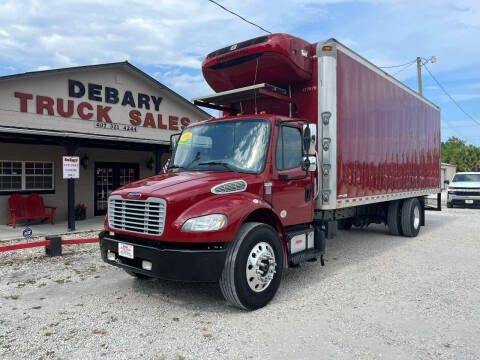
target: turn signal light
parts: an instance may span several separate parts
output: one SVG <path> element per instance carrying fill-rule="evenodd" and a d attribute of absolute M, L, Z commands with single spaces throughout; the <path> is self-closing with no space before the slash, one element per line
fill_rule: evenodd
<path fill-rule="evenodd" d="M 326 45 L 328 46 L 323 46 L 322 49 L 322 51 L 332 51 L 332 46 L 330 46 Z"/>

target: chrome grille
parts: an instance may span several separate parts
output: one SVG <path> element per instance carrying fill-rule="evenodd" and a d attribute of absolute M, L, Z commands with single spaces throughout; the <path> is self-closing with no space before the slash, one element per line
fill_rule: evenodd
<path fill-rule="evenodd" d="M 480 196 L 480 191 L 471 191 L 459 190 L 450 190 L 449 192 L 459 196 Z"/>
<path fill-rule="evenodd" d="M 125 199 L 118 195 L 109 196 L 108 205 L 108 221 L 111 228 L 128 232 L 148 235 L 159 236 L 163 234 L 166 214 L 166 201 L 158 198 L 149 198 L 145 200 L 135 200 Z"/>

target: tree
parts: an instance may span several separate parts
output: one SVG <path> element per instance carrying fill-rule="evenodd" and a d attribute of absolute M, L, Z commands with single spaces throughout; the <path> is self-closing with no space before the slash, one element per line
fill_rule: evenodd
<path fill-rule="evenodd" d="M 457 171 L 480 171 L 480 148 L 473 145 L 469 145 L 467 146 L 465 141 L 460 139 L 456 137 L 450 137 L 447 141 L 441 143 L 441 156 L 442 162 L 444 162 L 452 164 L 457 165 Z"/>

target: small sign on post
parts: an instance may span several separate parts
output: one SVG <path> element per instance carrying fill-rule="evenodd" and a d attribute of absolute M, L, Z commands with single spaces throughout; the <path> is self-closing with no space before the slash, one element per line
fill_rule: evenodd
<path fill-rule="evenodd" d="M 32 229 L 28 227 L 27 227 L 23 230 L 22 234 L 23 232 L 23 237 L 27 239 L 30 239 L 28 238 L 32 237 L 33 233 Z"/>
<path fill-rule="evenodd" d="M 66 179 L 78 179 L 79 177 L 79 170 L 80 160 L 78 156 L 63 156 L 63 178 Z"/>

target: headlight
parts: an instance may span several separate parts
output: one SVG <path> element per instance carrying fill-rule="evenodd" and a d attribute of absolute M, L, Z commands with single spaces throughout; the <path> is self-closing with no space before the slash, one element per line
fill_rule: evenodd
<path fill-rule="evenodd" d="M 211 215 L 203 216 L 189 219 L 185 222 L 181 230 L 185 232 L 195 232 L 210 231 L 214 231 L 219 230 L 223 228 L 227 225 L 227 217 L 222 214 L 213 214 Z"/>

